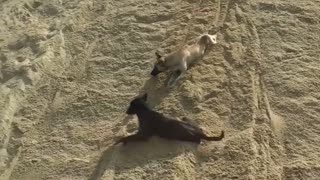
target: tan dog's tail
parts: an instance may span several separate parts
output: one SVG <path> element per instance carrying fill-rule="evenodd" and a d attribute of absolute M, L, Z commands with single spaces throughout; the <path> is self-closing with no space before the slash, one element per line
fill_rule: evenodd
<path fill-rule="evenodd" d="M 216 39 L 217 35 L 215 34 L 216 35 L 205 34 L 201 36 L 200 39 L 200 43 L 209 44 L 215 44 L 217 43 Z"/>

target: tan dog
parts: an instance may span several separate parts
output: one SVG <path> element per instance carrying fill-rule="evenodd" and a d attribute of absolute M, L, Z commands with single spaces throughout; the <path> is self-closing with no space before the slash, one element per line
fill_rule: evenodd
<path fill-rule="evenodd" d="M 216 39 L 218 35 L 214 34 L 216 35 L 202 34 L 204 35 L 201 35 L 195 39 L 193 44 L 189 45 L 185 45 L 182 49 L 175 51 L 165 56 L 160 55 L 158 52 L 155 53 L 157 57 L 157 61 L 155 62 L 154 67 L 151 73 L 152 76 L 156 76 L 160 73 L 162 72 L 169 71 L 173 72 L 168 82 L 167 87 L 173 87 L 176 83 L 186 72 L 189 66 L 197 60 L 203 57 L 203 56 L 210 46 L 217 43 Z"/>

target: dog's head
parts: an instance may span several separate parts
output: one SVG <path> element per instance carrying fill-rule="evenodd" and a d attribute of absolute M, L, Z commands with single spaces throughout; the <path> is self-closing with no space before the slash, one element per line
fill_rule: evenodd
<path fill-rule="evenodd" d="M 166 71 L 168 69 L 165 65 L 165 60 L 164 56 L 160 55 L 157 51 L 155 54 L 157 58 L 156 63 L 155 61 L 154 67 L 151 73 L 152 76 L 155 76 L 162 72 Z"/>
<path fill-rule="evenodd" d="M 137 113 L 142 110 L 140 109 L 147 107 L 146 102 L 147 98 L 147 94 L 144 94 L 143 96 L 135 98 L 135 99 L 131 101 L 129 107 L 126 112 L 129 115 L 137 114 Z"/>

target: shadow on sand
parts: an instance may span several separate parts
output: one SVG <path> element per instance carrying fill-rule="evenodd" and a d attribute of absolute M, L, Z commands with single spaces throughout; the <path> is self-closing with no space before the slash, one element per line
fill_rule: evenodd
<path fill-rule="evenodd" d="M 164 78 L 158 77 L 150 77 L 145 83 L 143 87 L 140 89 L 139 94 L 140 95 L 142 95 L 146 93 L 148 94 L 148 98 L 147 102 L 151 109 L 152 108 L 156 106 L 162 102 L 170 93 L 173 89 L 174 88 L 167 88 L 165 85 L 168 80 L 168 77 L 167 80 L 164 82 L 160 80 Z"/>
<path fill-rule="evenodd" d="M 102 176 L 104 177 L 108 177 L 108 179 L 113 179 L 114 173 L 119 166 L 121 166 L 121 168 L 130 169 L 147 164 L 156 160 L 164 162 L 173 158 L 183 153 L 190 152 L 195 153 L 197 149 L 198 145 L 193 143 L 183 142 L 171 141 L 165 140 L 157 137 L 153 137 L 145 142 L 141 142 L 129 143 L 125 145 L 120 144 L 116 146 L 112 145 L 102 153 L 94 170 L 88 180 L 100 180 Z"/>

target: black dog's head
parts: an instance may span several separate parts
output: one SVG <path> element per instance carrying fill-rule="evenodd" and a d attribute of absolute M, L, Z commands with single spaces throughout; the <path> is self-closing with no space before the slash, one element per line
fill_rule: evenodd
<path fill-rule="evenodd" d="M 129 115 L 137 114 L 141 109 L 142 111 L 142 109 L 147 107 L 146 102 L 147 98 L 147 94 L 144 94 L 142 97 L 138 97 L 131 101 L 129 107 L 126 112 Z"/>
<path fill-rule="evenodd" d="M 163 56 L 161 56 L 157 51 L 155 54 L 157 57 L 157 59 L 154 65 L 154 67 L 151 73 L 152 76 L 156 76 L 160 73 L 166 71 L 168 69 L 165 65 L 165 60 Z"/>

